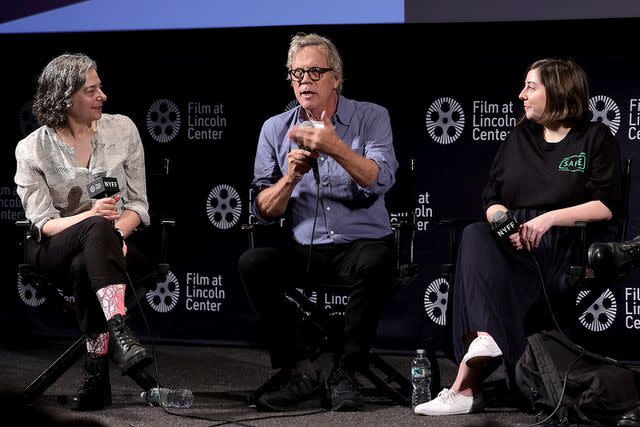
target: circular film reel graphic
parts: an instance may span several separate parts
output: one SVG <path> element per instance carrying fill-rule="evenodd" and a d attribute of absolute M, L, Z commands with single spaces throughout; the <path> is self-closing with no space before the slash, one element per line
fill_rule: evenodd
<path fill-rule="evenodd" d="M 176 104 L 172 101 L 168 99 L 158 99 L 152 104 L 147 113 L 147 126 L 150 136 L 157 142 L 165 143 L 174 139 L 178 133 L 181 123 L 181 118 L 179 110 Z"/>
<path fill-rule="evenodd" d="M 600 122 L 608 126 L 614 137 L 619 129 L 621 117 L 619 108 L 613 99 L 609 97 L 600 95 L 589 98 L 589 107 L 592 114 L 592 118 L 591 121 Z"/>
<path fill-rule="evenodd" d="M 314 304 L 316 304 L 318 300 L 318 295 L 317 291 L 310 291 L 300 288 L 296 288 L 297 291 L 301 293 L 307 298 Z M 291 301 L 296 302 L 290 297 L 286 297 Z"/>
<path fill-rule="evenodd" d="M 285 107 L 284 112 L 289 111 L 299 105 L 299 103 L 296 98 L 295 100 L 291 100 Z"/>
<path fill-rule="evenodd" d="M 464 127 L 465 121 L 464 111 L 459 103 L 451 97 L 444 97 L 434 101 L 428 109 L 426 115 L 426 125 L 429 136 L 436 142 L 440 144 L 450 144 L 457 140 L 460 136 Z"/>
<path fill-rule="evenodd" d="M 429 318 L 435 323 L 442 326 L 446 325 L 446 314 L 448 299 L 449 284 L 447 280 L 443 278 L 438 278 L 430 283 L 425 292 L 424 303 L 425 310 Z"/>
<path fill-rule="evenodd" d="M 169 271 L 164 281 L 158 282 L 155 289 L 146 293 L 146 298 L 149 305 L 155 310 L 163 313 L 168 312 L 175 308 L 179 299 L 180 291 L 179 283 L 175 275 L 170 271 Z"/>
<path fill-rule="evenodd" d="M 211 223 L 216 227 L 220 229 L 228 229 L 234 226 L 239 220 L 242 210 L 242 205 L 240 197 L 237 191 L 232 187 L 225 184 L 221 184 L 212 189 L 207 198 L 207 215 Z"/>
<path fill-rule="evenodd" d="M 22 135 L 25 136 L 29 135 L 32 132 L 39 127 L 37 120 L 32 110 L 32 106 L 30 102 L 28 102 L 23 105 L 18 114 L 18 123 L 19 129 Z"/>
<path fill-rule="evenodd" d="M 17 278 L 17 287 L 19 296 L 22 301 L 27 305 L 32 307 L 36 307 L 42 305 L 46 301 L 46 297 L 38 291 L 27 281 L 23 281 L 22 276 L 18 275 Z"/>
<path fill-rule="evenodd" d="M 609 328 L 612 324 L 616 316 L 617 308 L 617 304 L 614 296 L 610 289 L 606 289 L 594 303 L 584 312 L 579 316 L 579 320 L 583 327 L 594 332 L 600 332 Z M 588 293 L 593 291 L 580 291 L 575 302 L 578 304 Z"/>

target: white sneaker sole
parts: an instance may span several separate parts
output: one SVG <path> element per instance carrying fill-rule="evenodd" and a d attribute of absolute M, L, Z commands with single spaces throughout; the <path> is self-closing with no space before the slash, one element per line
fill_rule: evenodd
<path fill-rule="evenodd" d="M 459 415 L 465 415 L 475 413 L 483 412 L 485 406 L 484 401 L 481 396 L 478 400 L 473 402 L 471 408 L 465 409 L 451 409 L 447 410 L 443 409 L 432 409 L 425 405 L 424 407 L 420 408 L 421 405 L 419 405 L 414 409 L 414 413 L 422 415 L 436 416 Z"/>
<path fill-rule="evenodd" d="M 417 414 L 433 416 L 437 416 L 458 415 L 464 415 L 472 413 L 471 409 L 467 411 L 465 410 L 442 411 L 427 409 L 426 408 L 421 410 L 420 411 L 416 409 L 414 412 Z"/>
<path fill-rule="evenodd" d="M 466 353 L 462 360 L 462 363 L 465 363 L 468 367 L 473 368 L 477 368 L 482 367 L 489 363 L 492 359 L 497 358 L 502 356 L 502 352 L 498 352 L 486 353 L 472 355 Z"/>

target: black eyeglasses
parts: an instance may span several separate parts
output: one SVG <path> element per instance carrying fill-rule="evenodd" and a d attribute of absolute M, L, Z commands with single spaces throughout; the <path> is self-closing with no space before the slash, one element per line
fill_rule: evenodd
<path fill-rule="evenodd" d="M 306 72 L 312 81 L 318 81 L 323 78 L 324 73 L 329 71 L 333 71 L 333 68 L 312 67 L 307 69 L 299 68 L 289 70 L 288 72 L 289 78 L 300 83 L 303 79 Z"/>

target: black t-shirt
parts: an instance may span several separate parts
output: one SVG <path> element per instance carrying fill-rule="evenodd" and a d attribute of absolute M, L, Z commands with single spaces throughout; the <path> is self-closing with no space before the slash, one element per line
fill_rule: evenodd
<path fill-rule="evenodd" d="M 485 210 L 493 204 L 504 204 L 508 209 L 529 208 L 544 210 L 552 210 L 576 205 L 595 200 L 603 202 L 615 215 L 619 204 L 621 183 L 620 150 L 617 142 L 606 125 L 598 122 L 582 122 L 574 126 L 561 142 L 549 143 L 543 139 L 543 126 L 530 122 L 514 129 L 498 151 L 490 171 L 490 177 L 482 195 L 483 206 Z"/>

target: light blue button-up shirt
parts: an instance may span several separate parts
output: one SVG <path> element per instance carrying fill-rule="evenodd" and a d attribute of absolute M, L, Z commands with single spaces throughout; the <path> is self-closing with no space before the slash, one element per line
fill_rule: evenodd
<path fill-rule="evenodd" d="M 345 243 L 364 238 L 381 238 L 391 234 L 389 219 L 384 200 L 384 194 L 393 186 L 398 165 L 394 152 L 390 120 L 387 110 L 373 103 L 357 102 L 340 96 L 337 111 L 333 119 L 337 135 L 355 151 L 378 163 L 379 171 L 376 181 L 369 187 L 361 187 L 336 160 L 322 153 L 318 159 L 320 201 L 316 220 L 317 185 L 312 172 L 306 174 L 294 189 L 288 207 L 294 239 L 299 243 L 307 245 L 311 243 L 314 218 L 316 222 L 313 244 Z M 259 190 L 273 186 L 288 170 L 287 154 L 299 146 L 288 137 L 289 130 L 305 120 L 303 110 L 300 106 L 268 119 L 264 124 L 260 134 L 255 161 L 253 186 Z M 267 222 L 262 218 L 255 200 L 251 212 L 261 220 Z"/>

